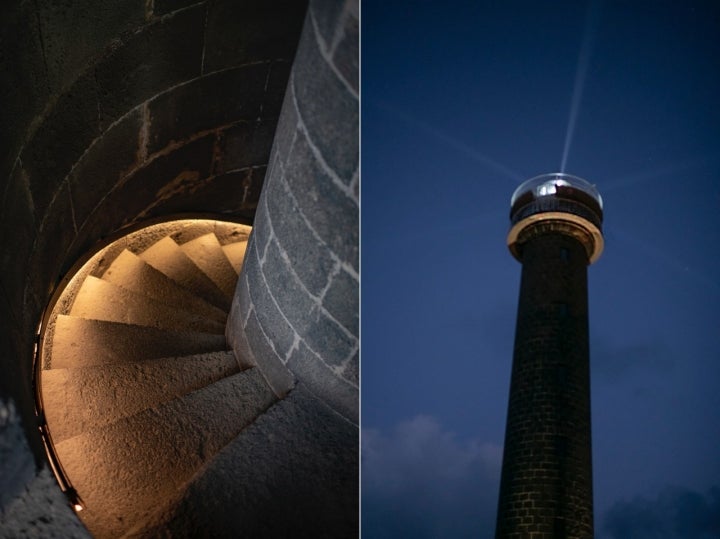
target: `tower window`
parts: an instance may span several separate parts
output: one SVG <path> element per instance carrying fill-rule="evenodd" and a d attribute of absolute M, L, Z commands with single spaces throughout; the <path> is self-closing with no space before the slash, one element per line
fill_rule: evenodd
<path fill-rule="evenodd" d="M 569 252 L 567 248 L 562 247 L 561 249 L 560 247 L 560 256 L 561 260 L 565 261 L 569 260 Z"/>

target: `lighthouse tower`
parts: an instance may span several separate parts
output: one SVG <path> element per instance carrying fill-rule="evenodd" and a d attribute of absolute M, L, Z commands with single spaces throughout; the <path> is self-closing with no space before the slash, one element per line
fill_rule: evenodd
<path fill-rule="evenodd" d="M 522 270 L 496 530 L 496 538 L 593 538 L 593 529 L 587 274 L 587 266 L 597 260 L 603 249 L 602 224 L 602 200 L 596 188 L 582 178 L 555 172 L 534 178 L 520 185 L 511 198 L 511 227 L 507 240 L 510 251 L 522 265 Z"/>

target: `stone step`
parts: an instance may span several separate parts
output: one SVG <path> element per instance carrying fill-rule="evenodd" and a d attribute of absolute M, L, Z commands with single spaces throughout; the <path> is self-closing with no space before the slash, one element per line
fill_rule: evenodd
<path fill-rule="evenodd" d="M 237 275 L 239 275 L 243 265 L 247 244 L 247 240 L 228 244 L 221 246 Z"/>
<path fill-rule="evenodd" d="M 165 357 L 176 357 L 207 352 L 224 351 L 228 348 L 224 335 L 184 331 L 169 331 L 143 326 L 106 321 L 85 319 L 67 315 L 59 315 L 56 320 L 50 353 L 50 368 L 75 368 L 88 366 L 134 362 Z"/>
<path fill-rule="evenodd" d="M 185 288 L 225 311 L 229 311 L 231 302 L 224 292 L 196 265 L 171 238 L 165 237 L 141 253 L 140 258 Z"/>
<path fill-rule="evenodd" d="M 170 231 L 166 234 L 174 240 L 179 246 L 208 233 L 213 233 L 217 238 L 220 244 L 224 245 L 241 241 L 247 241 L 252 230 L 251 226 L 237 223 L 220 221 L 202 222 L 195 221 L 191 224 L 175 231 Z"/>
<path fill-rule="evenodd" d="M 195 475 L 184 490 L 177 493 L 177 497 L 160 504 L 157 511 L 146 521 L 139 523 L 128 537 L 139 538 L 208 536 L 214 537 L 356 537 L 358 527 L 357 512 L 359 431 L 357 425 L 348 421 L 310 393 L 302 384 L 298 384 L 285 399 L 277 403 L 240 434 Z M 283 519 L 272 518 L 277 514 L 283 514 Z M 307 519 L 307 513 L 313 513 L 314 519 Z"/>
<path fill-rule="evenodd" d="M 152 406 L 166 402 L 238 372 L 239 366 L 232 351 L 222 351 L 179 357 L 161 358 L 139 362 L 86 367 L 82 368 L 45 370 L 41 372 L 41 380 L 45 415 L 55 443 L 134 414 Z"/>
<path fill-rule="evenodd" d="M 231 301 L 234 294 L 238 276 L 233 267 L 228 259 L 217 238 L 213 233 L 209 233 L 187 242 L 180 246 L 182 250 L 224 293 L 229 300 Z"/>
<path fill-rule="evenodd" d="M 228 315 L 224 311 L 202 299 L 144 261 L 138 256 L 128 250 L 123 250 L 102 276 L 103 279 L 123 288 L 142 294 L 164 304 L 225 324 Z"/>
<path fill-rule="evenodd" d="M 199 469 L 276 401 L 274 396 L 257 369 L 251 368 L 181 397 L 55 444 L 55 449 L 67 475 L 81 498 L 87 501 L 82 520 L 95 537 L 120 537 L 137 523 L 145 520 L 155 511 L 159 501 L 173 497 Z M 223 486 L 215 485 L 221 491 Z"/>
<path fill-rule="evenodd" d="M 217 321 L 191 314 L 142 295 L 93 276 L 87 276 L 75 298 L 69 314 L 77 317 L 153 327 L 159 329 L 224 334 L 225 325 Z"/>

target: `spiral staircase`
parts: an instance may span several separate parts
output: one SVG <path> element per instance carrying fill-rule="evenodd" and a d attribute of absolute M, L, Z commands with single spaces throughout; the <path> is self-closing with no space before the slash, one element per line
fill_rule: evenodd
<path fill-rule="evenodd" d="M 214 458 L 260 417 L 279 402 L 257 368 L 236 357 L 225 342 L 225 326 L 251 227 L 238 224 L 206 220 L 184 220 L 154 225 L 129 234 L 98 252 L 70 279 L 46 316 L 40 348 L 38 384 L 46 444 L 59 477 L 85 526 L 96 537 L 158 535 L 157 524 L 170 517 L 166 509 L 182 498 L 190 484 L 212 468 Z M 186 536 L 205 534 L 185 528 Z M 155 532 L 146 532 L 152 521 Z M 156 516 L 165 509 L 166 517 Z"/>

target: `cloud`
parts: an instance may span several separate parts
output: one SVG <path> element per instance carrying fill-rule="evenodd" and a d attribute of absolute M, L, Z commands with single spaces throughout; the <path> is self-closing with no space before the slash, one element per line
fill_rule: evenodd
<path fill-rule="evenodd" d="M 375 429 L 362 429 L 362 532 L 364 537 L 381 538 L 405 537 L 424 538 L 455 537 L 489 538 L 493 537 L 502 452 L 502 448 L 494 444 L 481 442 L 477 440 L 461 441 L 451 432 L 445 430 L 433 417 L 421 415 L 397 425 L 391 432 L 385 433 Z"/>
<path fill-rule="evenodd" d="M 720 487 L 714 486 L 705 495 L 685 488 L 667 487 L 653 501 L 643 497 L 637 497 L 631 501 L 618 501 L 606 513 L 602 522 L 603 537 L 615 539 L 717 539 L 720 535 Z"/>

